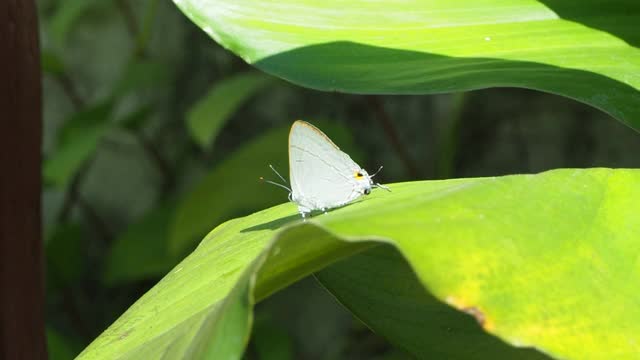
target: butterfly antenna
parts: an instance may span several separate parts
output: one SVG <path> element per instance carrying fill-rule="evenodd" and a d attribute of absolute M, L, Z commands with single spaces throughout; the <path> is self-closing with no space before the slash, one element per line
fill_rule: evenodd
<path fill-rule="evenodd" d="M 370 175 L 370 178 L 372 178 L 380 172 L 383 168 L 383 166 L 380 166 L 378 170 L 372 175 Z"/>
<path fill-rule="evenodd" d="M 282 180 L 284 184 L 288 184 L 288 183 L 280 173 L 270 164 L 269 165 L 269 166 L 276 175 Z"/>
<path fill-rule="evenodd" d="M 274 181 L 267 180 L 262 177 L 260 177 L 260 180 L 267 183 L 280 187 L 286 190 L 290 193 L 291 193 L 291 189 L 288 187 L 282 184 L 274 182 Z"/>
<path fill-rule="evenodd" d="M 385 190 L 389 192 L 391 192 L 391 191 L 388 187 L 378 183 L 375 183 L 373 186 L 377 188 L 380 188 Z"/>
<path fill-rule="evenodd" d="M 282 184 L 269 180 L 264 179 L 263 177 L 260 177 L 260 180 L 267 183 L 280 187 L 286 190 L 287 190 L 291 195 L 292 191 L 288 186 L 284 185 L 285 184 L 287 184 L 287 182 L 274 167 L 270 164 L 269 166 L 272 170 L 284 183 L 284 184 Z"/>

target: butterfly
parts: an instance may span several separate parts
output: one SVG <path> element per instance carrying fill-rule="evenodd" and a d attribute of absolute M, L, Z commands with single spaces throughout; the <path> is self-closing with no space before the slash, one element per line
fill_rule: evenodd
<path fill-rule="evenodd" d="M 319 210 L 325 212 L 329 209 L 345 205 L 364 195 L 369 195 L 373 188 L 382 188 L 389 191 L 387 187 L 373 181 L 373 178 L 382 168 L 371 175 L 351 159 L 349 155 L 340 150 L 323 132 L 308 122 L 298 120 L 293 123 L 289 135 L 289 150 L 290 188 L 284 185 L 270 181 L 266 181 L 289 191 L 289 200 L 297 204 L 299 212 L 303 219 L 313 211 Z M 285 179 L 270 165 L 271 169 L 286 183 Z"/>

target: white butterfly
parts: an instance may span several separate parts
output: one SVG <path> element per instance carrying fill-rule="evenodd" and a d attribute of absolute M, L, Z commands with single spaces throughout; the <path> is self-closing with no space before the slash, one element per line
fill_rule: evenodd
<path fill-rule="evenodd" d="M 289 136 L 289 161 L 291 188 L 290 189 L 284 185 L 268 181 L 267 182 L 283 187 L 289 191 L 289 200 L 298 204 L 298 209 L 303 218 L 316 209 L 325 212 L 329 209 L 342 206 L 353 201 L 361 196 L 370 194 L 372 189 L 377 187 L 389 190 L 387 187 L 373 182 L 372 178 L 378 173 L 370 175 L 343 152 L 321 131 L 307 122 L 299 120 L 292 125 Z M 271 167 L 280 178 L 286 182 L 280 174 Z"/>

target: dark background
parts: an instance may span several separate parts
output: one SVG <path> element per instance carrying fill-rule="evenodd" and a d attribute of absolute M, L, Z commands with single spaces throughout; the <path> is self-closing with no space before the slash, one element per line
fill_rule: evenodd
<path fill-rule="evenodd" d="M 347 128 L 353 139 L 340 147 L 356 149 L 352 157 L 370 171 L 384 164 L 379 180 L 385 182 L 534 173 L 561 167 L 640 167 L 640 139 L 635 132 L 604 113 L 570 99 L 524 89 L 490 89 L 465 93 L 424 96 L 365 96 L 313 91 L 275 80 L 242 105 L 227 120 L 212 146 L 204 149 L 196 145 L 186 129 L 185 115 L 213 86 L 240 73 L 256 70 L 211 40 L 166 0 L 39 0 L 39 8 L 43 72 L 44 126 L 43 140 L 45 164 L 76 155 L 85 159 L 64 184 L 46 181 L 42 190 L 46 260 L 47 332 L 51 359 L 66 359 L 77 354 L 180 260 L 169 257 L 150 264 L 139 258 L 135 268 L 144 269 L 117 278 L 106 273 L 126 266 L 114 254 L 115 243 L 126 253 L 145 247 L 165 231 L 174 204 L 183 199 L 206 174 L 218 167 L 229 156 L 271 128 L 288 127 L 296 119 L 328 121 Z M 405 356 L 359 323 L 310 277 L 257 305 L 254 335 L 246 356 L 253 359 L 306 359 L 401 358 Z M 94 137 L 95 128 L 76 124 L 108 124 L 110 130 L 101 132 L 94 145 L 63 150 L 68 142 Z M 132 227 L 165 206 L 167 216 L 157 216 L 131 235 Z M 262 204 L 226 213 L 226 219 L 260 210 Z M 281 191 L 256 182 L 255 186 L 269 193 Z M 287 200 L 285 192 L 273 205 Z M 270 175 L 266 164 L 246 164 L 260 166 Z M 278 145 L 286 157 L 286 143 Z M 106 103 L 112 111 L 104 116 Z"/>

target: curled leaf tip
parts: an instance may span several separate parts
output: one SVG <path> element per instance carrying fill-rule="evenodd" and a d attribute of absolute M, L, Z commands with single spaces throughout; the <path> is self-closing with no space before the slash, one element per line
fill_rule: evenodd
<path fill-rule="evenodd" d="M 450 305 L 474 317 L 480 326 L 486 331 L 491 332 L 494 328 L 493 322 L 489 320 L 486 313 L 481 309 L 477 306 L 471 306 L 466 304 L 466 302 L 452 296 L 446 297 L 446 302 Z"/>
<path fill-rule="evenodd" d="M 487 323 L 486 321 L 485 314 L 478 308 L 473 306 L 471 307 L 464 308 L 461 310 L 468 314 L 473 316 L 480 325 L 481 325 L 484 329 Z"/>

